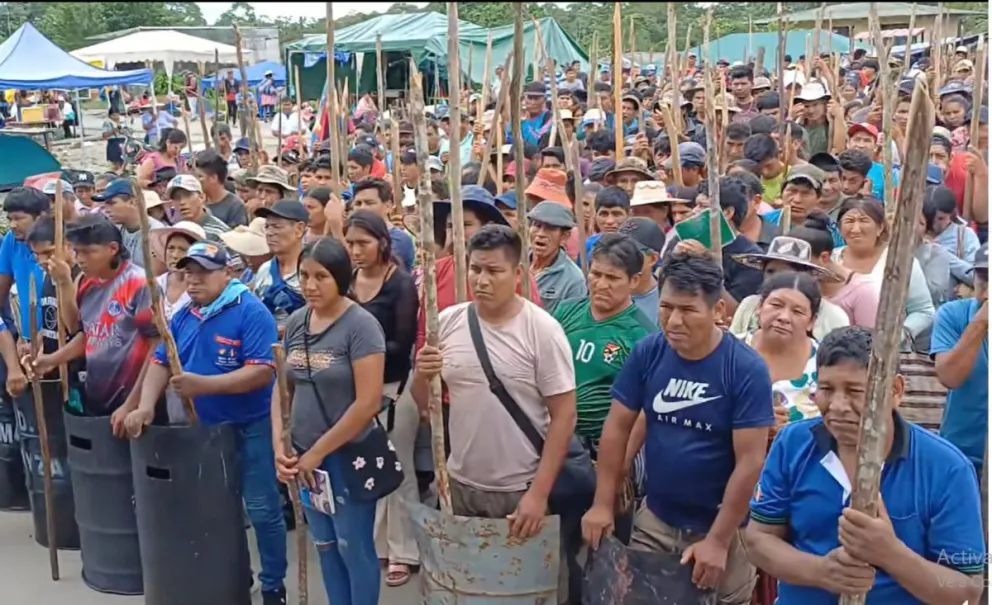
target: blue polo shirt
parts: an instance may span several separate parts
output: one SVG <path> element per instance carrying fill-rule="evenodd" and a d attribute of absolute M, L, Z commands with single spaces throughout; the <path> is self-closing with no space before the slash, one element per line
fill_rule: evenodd
<path fill-rule="evenodd" d="M 16 239 L 12 231 L 6 234 L 0 244 L 0 275 L 11 277 L 17 288 L 21 319 L 21 338 L 26 341 L 30 341 L 30 277 L 34 273 L 36 295 L 39 302 L 42 297 L 42 288 L 45 276 L 44 270 L 38 263 L 33 253 L 27 243 Z M 37 325 L 39 329 L 44 325 L 42 304 L 37 306 Z"/>
<path fill-rule="evenodd" d="M 170 323 L 170 329 L 175 339 L 183 371 L 206 376 L 214 376 L 232 372 L 248 365 L 261 364 L 275 366 L 271 346 L 278 341 L 278 332 L 275 320 L 259 299 L 248 293 L 243 293 L 218 311 L 211 314 L 205 319 L 193 305 L 188 305 L 175 314 Z M 265 418 L 271 411 L 273 383 L 264 388 L 250 393 L 233 395 L 210 395 L 196 398 L 194 403 L 201 422 L 206 425 L 229 424 L 245 425 Z M 157 364 L 168 366 L 168 359 L 164 343 L 157 348 L 154 359 Z"/>
<path fill-rule="evenodd" d="M 841 247 L 847 245 L 841 233 L 839 225 L 830 217 L 827 224 L 835 247 Z M 782 209 L 777 209 L 762 216 L 763 219 L 776 226 L 781 227 Z"/>
<path fill-rule="evenodd" d="M 755 351 L 728 333 L 724 334 L 719 345 L 708 357 L 697 361 L 685 360 L 668 344 L 663 333 L 656 333 L 640 341 L 622 368 L 613 385 L 612 397 L 632 411 L 645 411 L 647 426 L 645 458 L 647 506 L 661 521 L 674 528 L 703 533 L 708 532 L 716 517 L 728 481 L 735 467 L 735 456 L 732 439 L 734 430 L 772 426 L 774 422 L 771 381 L 767 365 Z"/>
<path fill-rule="evenodd" d="M 977 356 L 971 374 L 961 386 L 949 392 L 939 434 L 957 447 L 972 460 L 976 468 L 981 468 L 986 445 L 989 397 L 988 341 L 986 337 Z M 931 355 L 951 352 L 982 305 L 976 299 L 970 298 L 948 302 L 939 307 L 934 321 L 931 339 Z"/>
<path fill-rule="evenodd" d="M 979 487 L 972 464 L 952 445 L 937 435 L 904 420 L 896 413 L 892 449 L 883 466 L 880 493 L 898 538 L 914 552 L 929 561 L 942 564 L 969 575 L 982 574 L 985 547 L 982 529 Z M 790 424 L 779 433 L 772 446 L 750 506 L 752 519 L 763 524 L 788 526 L 791 544 L 800 552 L 823 556 L 840 546 L 838 534 L 839 517 L 850 502 L 851 484 L 836 453 L 836 443 L 820 417 Z M 900 605 L 921 603 L 879 568 L 874 586 L 867 596 L 868 605 Z M 795 586 L 779 581 L 778 600 L 779 605 L 837 605 L 838 596 L 816 588 Z"/>

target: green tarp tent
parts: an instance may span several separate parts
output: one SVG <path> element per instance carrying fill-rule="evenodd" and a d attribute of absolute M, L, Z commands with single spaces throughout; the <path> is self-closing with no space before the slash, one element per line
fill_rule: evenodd
<path fill-rule="evenodd" d="M 447 17 L 439 13 L 428 12 L 412 14 L 383 15 L 335 32 L 335 52 L 352 53 L 350 65 L 338 67 L 339 88 L 345 77 L 349 79 L 349 92 L 376 91 L 376 35 L 381 33 L 386 89 L 407 89 L 408 61 L 412 57 L 424 74 L 424 82 L 429 99 L 433 97 L 434 69 L 438 67 L 440 79 L 446 83 L 448 46 Z M 471 79 L 478 84 L 484 82 L 487 38 L 491 30 L 493 37 L 491 73 L 504 62 L 513 47 L 514 29 L 512 25 L 488 30 L 462 20 L 459 27 L 461 65 L 463 73 L 467 75 L 471 55 L 472 72 Z M 326 63 L 323 58 L 309 67 L 305 67 L 305 53 L 326 52 L 326 35 L 312 35 L 285 46 L 291 74 L 300 67 L 304 99 L 317 99 L 326 77 Z M 582 70 L 588 70 L 588 56 L 551 17 L 540 20 L 541 35 L 550 55 L 561 65 L 577 60 L 582 61 Z M 535 57 L 537 38 L 533 22 L 524 22 L 524 60 L 529 72 Z M 360 64 L 360 73 L 356 79 L 356 70 Z"/>
<path fill-rule="evenodd" d="M 751 35 L 744 33 L 731 34 L 710 42 L 710 61 L 725 59 L 731 62 L 738 61 L 745 61 L 747 56 L 756 58 L 760 47 L 765 47 L 764 67 L 769 70 L 778 63 L 778 32 L 756 32 Z M 815 30 L 787 31 L 785 54 L 790 55 L 795 63 L 807 51 L 807 39 L 811 48 L 815 39 Z M 832 52 L 847 54 L 858 48 L 872 49 L 871 45 L 853 41 L 846 37 L 833 33 Z M 819 50 L 814 53 L 828 52 L 831 48 L 829 33 L 823 30 L 820 37 Z M 702 45 L 689 50 L 703 59 Z"/>

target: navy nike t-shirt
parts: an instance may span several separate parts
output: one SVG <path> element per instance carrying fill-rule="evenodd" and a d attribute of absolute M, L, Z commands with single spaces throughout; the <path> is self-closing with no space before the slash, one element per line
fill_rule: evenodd
<path fill-rule="evenodd" d="M 647 506 L 662 521 L 675 528 L 706 533 L 713 523 L 735 464 L 732 436 L 733 430 L 773 426 L 774 418 L 770 375 L 764 360 L 752 349 L 727 332 L 718 346 L 707 358 L 696 361 L 683 360 L 668 344 L 662 332 L 642 339 L 625 363 L 613 386 L 612 397 L 631 410 L 645 412 L 647 424 L 645 459 Z"/>

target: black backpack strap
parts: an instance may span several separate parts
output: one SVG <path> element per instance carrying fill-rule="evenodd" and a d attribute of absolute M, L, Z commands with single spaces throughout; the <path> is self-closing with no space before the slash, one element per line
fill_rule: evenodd
<path fill-rule="evenodd" d="M 540 434 L 529 418 L 519 406 L 496 375 L 485 345 L 475 305 L 470 303 L 467 310 L 468 316 L 468 323 L 473 344 L 483 371 L 488 381 L 490 390 L 498 399 L 514 421 L 539 454 L 543 451 L 544 439 Z"/>

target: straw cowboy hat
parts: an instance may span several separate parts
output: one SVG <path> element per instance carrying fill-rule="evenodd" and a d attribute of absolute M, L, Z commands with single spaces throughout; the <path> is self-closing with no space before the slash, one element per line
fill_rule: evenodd
<path fill-rule="evenodd" d="M 651 181 L 655 180 L 655 176 L 649 172 L 646 162 L 636 157 L 626 157 L 618 162 L 614 168 L 605 174 L 605 179 L 608 185 L 613 185 L 617 176 L 622 173 L 634 173 L 642 176 L 644 180 Z"/>
<path fill-rule="evenodd" d="M 635 184 L 633 196 L 631 198 L 630 203 L 631 207 L 643 206 L 652 204 L 685 202 L 686 201 L 672 196 L 668 193 L 665 183 L 654 180 L 649 181 L 642 181 Z"/>
<path fill-rule="evenodd" d="M 154 229 L 149 233 L 149 241 L 153 256 L 158 259 L 164 262 L 166 259 L 165 253 L 168 241 L 172 236 L 178 234 L 186 236 L 194 242 L 205 240 L 207 236 L 203 228 L 197 223 L 190 221 L 181 221 L 170 227 Z M 146 207 L 150 207 L 148 203 L 149 192 L 145 191 Z M 159 198 L 159 204 L 163 203 Z"/>
<path fill-rule="evenodd" d="M 838 275 L 813 263 L 810 243 L 800 239 L 786 236 L 780 236 L 773 239 L 767 253 L 751 253 L 732 256 L 733 260 L 746 266 L 762 270 L 767 262 L 777 260 L 813 273 L 818 279 L 832 281 L 842 281 Z"/>
<path fill-rule="evenodd" d="M 266 256 L 270 252 L 266 242 L 264 230 L 265 218 L 254 218 L 248 226 L 239 226 L 228 232 L 221 234 L 220 238 L 227 248 L 233 252 L 248 257 Z"/>

